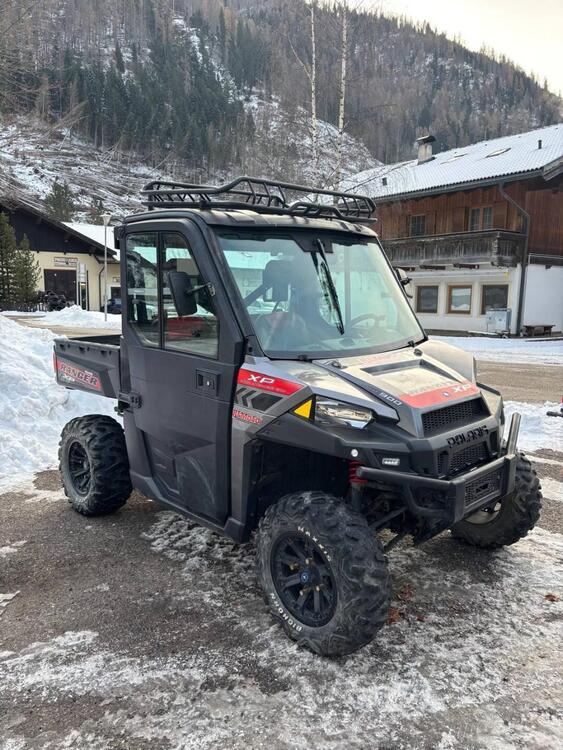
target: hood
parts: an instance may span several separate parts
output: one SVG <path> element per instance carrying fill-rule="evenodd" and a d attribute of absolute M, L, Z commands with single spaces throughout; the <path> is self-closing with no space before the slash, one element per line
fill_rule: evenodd
<path fill-rule="evenodd" d="M 417 434 L 420 429 L 420 413 L 437 409 L 479 397 L 481 392 L 475 381 L 473 357 L 465 352 L 449 345 L 430 341 L 417 346 L 379 354 L 309 362 L 279 361 L 270 363 L 277 371 L 310 387 L 316 394 L 372 408 L 379 416 L 398 420 L 401 427 L 412 434 Z"/>

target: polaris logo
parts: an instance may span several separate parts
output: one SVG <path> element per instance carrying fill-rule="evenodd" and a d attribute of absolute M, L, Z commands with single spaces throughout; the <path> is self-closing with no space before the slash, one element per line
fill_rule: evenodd
<path fill-rule="evenodd" d="M 489 431 L 487 426 L 484 425 L 470 430 L 465 433 L 458 434 L 447 439 L 448 446 L 452 447 L 462 445 L 469 442 L 472 442 L 488 435 Z"/>

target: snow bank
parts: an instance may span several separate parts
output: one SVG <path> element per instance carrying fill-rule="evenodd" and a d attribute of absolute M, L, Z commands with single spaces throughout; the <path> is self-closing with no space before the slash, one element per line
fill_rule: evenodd
<path fill-rule="evenodd" d="M 54 378 L 52 358 L 54 334 L 50 330 L 26 328 L 1 316 L 0 317 L 0 490 L 14 483 L 18 474 L 34 472 L 56 464 L 60 432 L 65 423 L 76 416 L 91 413 L 108 414 L 114 416 L 112 400 L 91 394 L 68 390 L 58 385 Z"/>
<path fill-rule="evenodd" d="M 103 312 L 89 311 L 83 309 L 77 305 L 73 305 L 60 311 L 24 313 L 26 312 L 10 311 L 0 312 L 0 316 L 9 317 L 28 317 L 41 320 L 41 324 L 48 324 L 52 326 L 76 327 L 85 328 L 109 328 L 121 331 L 121 316 L 109 314 L 106 322 Z"/>
<path fill-rule="evenodd" d="M 121 330 L 121 315 L 108 315 L 105 322 L 103 312 L 87 311 L 76 305 L 62 309 L 64 310 L 45 313 L 44 320 L 47 324 L 52 325 L 71 327 L 98 328 L 108 328 Z"/>
<path fill-rule="evenodd" d="M 506 339 L 483 337 L 431 336 L 431 339 L 436 340 L 459 347 L 464 350 L 471 353 L 478 359 L 497 362 L 546 364 L 555 365 L 563 365 L 563 341 L 535 341 L 531 339 Z"/>
<path fill-rule="evenodd" d="M 505 410 L 506 424 L 509 425 L 512 413 L 516 411 L 520 413 L 522 418 L 518 443 L 518 447 L 526 451 L 533 451 L 541 449 L 549 449 L 563 453 L 563 419 L 548 417 L 546 413 L 549 409 L 554 411 L 559 409 L 559 404 L 547 402 L 543 405 L 534 404 L 512 401 L 505 401 Z"/>

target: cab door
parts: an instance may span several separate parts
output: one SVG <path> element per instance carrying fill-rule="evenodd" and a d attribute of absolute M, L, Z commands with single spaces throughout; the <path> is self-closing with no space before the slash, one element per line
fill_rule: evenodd
<path fill-rule="evenodd" d="M 122 380 L 132 406 L 126 411 L 125 427 L 134 484 L 150 496 L 165 500 L 177 507 L 222 526 L 230 513 L 230 447 L 232 405 L 235 376 L 242 357 L 242 338 L 208 248 L 199 229 L 187 220 L 175 222 L 158 222 L 158 230 L 151 221 L 129 226 L 123 242 L 122 278 L 126 279 Z M 178 315 L 168 284 L 169 271 L 183 271 L 189 275 L 196 298 L 195 313 L 185 316 Z"/>

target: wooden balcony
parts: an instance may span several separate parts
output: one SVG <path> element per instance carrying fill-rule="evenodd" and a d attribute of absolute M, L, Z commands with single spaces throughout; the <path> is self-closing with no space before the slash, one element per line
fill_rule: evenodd
<path fill-rule="evenodd" d="M 491 264 L 495 266 L 515 266 L 523 256 L 525 241 L 525 234 L 499 230 L 481 231 L 410 237 L 383 240 L 382 244 L 392 263 L 396 266 L 414 267 L 439 265 L 468 265 Z"/>

